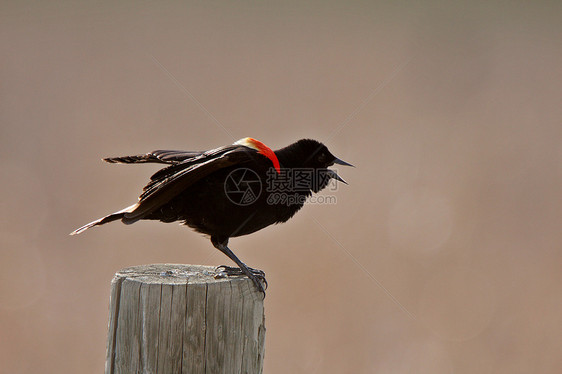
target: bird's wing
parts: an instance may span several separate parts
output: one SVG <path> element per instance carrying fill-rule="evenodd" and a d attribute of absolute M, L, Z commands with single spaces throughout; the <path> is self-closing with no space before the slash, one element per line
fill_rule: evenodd
<path fill-rule="evenodd" d="M 188 151 L 166 150 L 158 150 L 142 155 L 124 156 L 118 157 L 104 158 L 103 160 L 109 163 L 124 163 L 128 164 L 133 163 L 152 163 L 175 164 L 201 155 L 206 152 L 196 151 Z"/>
<path fill-rule="evenodd" d="M 200 155 L 185 160 L 160 170 L 153 175 L 150 182 L 145 186 L 137 204 L 131 211 L 126 213 L 123 219 L 123 223 L 132 223 L 149 215 L 171 200 L 184 190 L 203 178 L 220 169 L 254 160 L 257 151 L 248 147 L 240 145 L 230 145 L 201 153 Z"/>

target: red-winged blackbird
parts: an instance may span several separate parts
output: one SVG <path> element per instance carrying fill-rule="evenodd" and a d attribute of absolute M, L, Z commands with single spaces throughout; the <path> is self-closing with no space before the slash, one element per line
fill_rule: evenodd
<path fill-rule="evenodd" d="M 158 220 L 164 222 L 180 221 L 197 231 L 210 236 L 212 244 L 236 263 L 240 269 L 224 266 L 225 272 L 232 274 L 242 272 L 252 279 L 259 290 L 265 292 L 260 281 L 266 284 L 264 272 L 247 267 L 227 246 L 229 238 L 250 234 L 270 225 L 287 221 L 303 206 L 306 198 L 326 187 L 332 178 L 345 183 L 334 171 L 326 168 L 335 164 L 353 166 L 332 155 L 324 145 L 315 140 L 303 139 L 275 152 L 256 139 L 244 138 L 231 145 L 202 152 L 159 150 L 142 155 L 108 158 L 103 160 L 110 163 L 158 163 L 170 165 L 154 173 L 135 204 L 85 225 L 70 234 L 78 234 L 92 227 L 120 219 L 124 224 L 131 224 L 142 219 Z"/>

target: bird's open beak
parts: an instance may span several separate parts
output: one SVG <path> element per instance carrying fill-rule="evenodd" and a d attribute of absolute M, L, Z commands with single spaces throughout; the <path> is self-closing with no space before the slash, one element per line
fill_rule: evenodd
<path fill-rule="evenodd" d="M 339 176 L 336 172 L 337 171 L 331 170 L 329 168 L 328 172 L 331 178 L 335 179 L 346 184 L 349 184 Z M 341 165 L 354 167 L 355 166 L 342 160 L 337 158 L 336 157 L 332 164 L 336 164 Z"/>
<path fill-rule="evenodd" d="M 328 175 L 332 178 L 344 183 L 345 184 L 349 184 L 339 176 L 334 170 L 328 169 Z"/>
<path fill-rule="evenodd" d="M 334 161 L 334 165 L 335 164 L 341 165 L 354 167 L 355 166 L 351 164 L 344 161 L 340 159 L 336 158 Z"/>

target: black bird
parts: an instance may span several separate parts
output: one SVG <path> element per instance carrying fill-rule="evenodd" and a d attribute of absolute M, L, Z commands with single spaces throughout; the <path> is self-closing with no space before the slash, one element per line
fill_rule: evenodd
<path fill-rule="evenodd" d="M 253 280 L 259 291 L 264 292 L 261 280 L 266 284 L 264 272 L 246 266 L 228 247 L 229 238 L 250 234 L 270 225 L 287 221 L 303 206 L 306 198 L 326 187 L 332 178 L 347 183 L 328 167 L 334 164 L 353 166 L 332 155 L 324 144 L 314 140 L 302 139 L 284 148 L 274 151 L 259 141 L 251 138 L 244 138 L 233 144 L 206 151 L 183 151 L 159 150 L 142 155 L 107 158 L 103 160 L 110 163 L 158 163 L 170 165 L 154 173 L 135 204 L 87 224 L 74 231 L 71 235 L 78 234 L 92 227 L 119 220 L 128 225 L 143 219 L 156 220 L 167 222 L 179 221 L 199 232 L 210 236 L 212 244 L 237 264 L 240 269 L 223 266 L 227 274 L 243 273 Z"/>

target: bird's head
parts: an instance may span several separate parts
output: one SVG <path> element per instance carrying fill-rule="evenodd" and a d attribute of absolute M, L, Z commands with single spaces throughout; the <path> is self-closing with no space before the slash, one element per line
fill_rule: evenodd
<path fill-rule="evenodd" d="M 281 150 L 275 152 L 280 156 L 281 161 L 283 165 L 283 159 L 290 160 L 290 167 L 310 168 L 312 169 L 324 171 L 329 177 L 347 184 L 335 171 L 327 168 L 334 165 L 354 166 L 342 160 L 333 155 L 324 144 L 318 141 L 310 139 L 302 139 Z"/>

